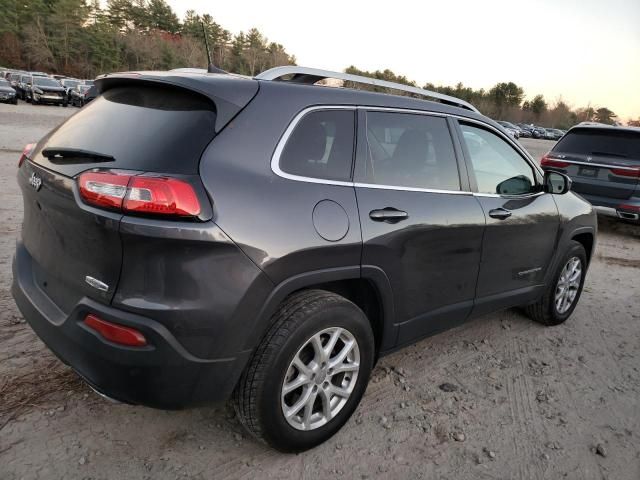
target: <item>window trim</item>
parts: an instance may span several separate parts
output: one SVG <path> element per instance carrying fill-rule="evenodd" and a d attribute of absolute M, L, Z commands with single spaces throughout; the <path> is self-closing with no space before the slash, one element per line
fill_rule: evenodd
<path fill-rule="evenodd" d="M 466 150 L 466 145 L 462 142 L 459 121 L 473 123 L 491 131 L 507 142 L 511 147 L 515 149 L 540 177 L 544 176 L 543 170 L 532 158 L 526 150 L 497 128 L 483 121 L 460 115 L 405 108 L 358 105 L 326 105 L 308 106 L 302 110 L 292 119 L 279 140 L 270 161 L 270 167 L 273 173 L 284 179 L 303 182 L 328 185 L 415 192 L 447 194 L 470 195 L 482 197 L 524 198 L 540 195 L 545 192 L 535 192 L 523 195 L 513 195 L 485 194 L 472 191 L 474 186 L 470 186 L 470 190 L 449 190 L 427 189 L 394 185 L 372 184 L 349 181 L 340 181 L 302 176 L 288 173 L 281 170 L 279 165 L 280 157 L 289 138 L 298 124 L 308 113 L 327 110 L 351 110 L 355 112 L 364 111 L 382 111 L 436 116 L 453 119 L 456 123 L 457 130 L 451 133 L 455 149 L 457 139 L 462 150 L 463 158 L 467 171 L 461 171 L 458 163 L 459 176 L 462 183 L 464 174 L 470 182 Z M 355 139 L 358 143 L 358 126 L 355 131 Z M 356 156 L 354 154 L 352 173 L 355 168 Z M 536 177 L 536 183 L 540 179 Z"/>

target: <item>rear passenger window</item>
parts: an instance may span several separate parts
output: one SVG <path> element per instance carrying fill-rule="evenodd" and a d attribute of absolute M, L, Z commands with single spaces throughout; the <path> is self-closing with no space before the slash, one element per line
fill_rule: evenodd
<path fill-rule="evenodd" d="M 306 177 L 331 180 L 350 181 L 353 154 L 354 138 L 354 110 L 327 110 L 312 112 L 304 116 L 294 129 L 286 144 L 280 157 L 279 165 L 281 170 L 290 174 Z"/>
<path fill-rule="evenodd" d="M 356 181 L 363 183 L 414 188 L 445 190 L 460 190 L 459 174 L 451 136 L 445 118 L 425 115 L 383 112 L 366 112 L 366 159 L 359 168 Z"/>

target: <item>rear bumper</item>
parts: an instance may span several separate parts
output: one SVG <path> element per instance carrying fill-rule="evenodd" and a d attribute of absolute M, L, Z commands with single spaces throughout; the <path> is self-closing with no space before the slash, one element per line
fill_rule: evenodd
<path fill-rule="evenodd" d="M 640 213 L 640 197 L 635 196 L 625 199 L 613 198 L 579 193 L 579 195 L 596 207 L 602 207 L 615 210 L 617 215 L 622 218 L 626 218 L 625 215 L 636 215 Z"/>
<path fill-rule="evenodd" d="M 189 405 L 226 400 L 231 394 L 248 358 L 248 351 L 232 358 L 206 359 L 195 357 L 187 351 L 164 326 L 154 320 L 107 306 L 85 297 L 67 314 L 61 311 L 33 281 L 31 257 L 22 244 L 18 243 L 13 264 L 13 277 L 12 294 L 20 311 L 36 333 L 59 358 L 79 373 L 93 388 L 107 396 L 123 402 L 161 408 L 181 408 Z M 104 319 L 137 329 L 145 335 L 149 345 L 136 348 L 120 346 L 105 340 L 98 334 L 84 325 L 83 320 L 88 313 L 93 313 Z"/>

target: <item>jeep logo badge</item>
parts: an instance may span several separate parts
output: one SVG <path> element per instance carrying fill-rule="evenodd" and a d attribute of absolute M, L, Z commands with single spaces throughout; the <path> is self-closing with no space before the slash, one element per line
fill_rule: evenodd
<path fill-rule="evenodd" d="M 32 173 L 29 179 L 29 183 L 37 192 L 41 187 L 42 183 L 42 179 L 37 175 L 34 173 Z"/>

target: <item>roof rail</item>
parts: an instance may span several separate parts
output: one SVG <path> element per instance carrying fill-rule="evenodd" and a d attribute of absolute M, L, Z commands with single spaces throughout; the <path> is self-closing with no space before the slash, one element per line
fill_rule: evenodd
<path fill-rule="evenodd" d="M 465 101 L 455 97 L 411 86 L 393 82 L 362 76 L 339 72 L 330 71 L 319 69 L 295 66 L 281 66 L 269 69 L 254 77 L 259 80 L 277 80 L 286 75 L 294 75 L 289 81 L 297 83 L 309 84 L 313 84 L 322 79 L 333 78 L 356 83 L 373 85 L 375 86 L 398 90 L 438 100 L 442 103 L 467 109 L 477 113 L 480 113 L 473 105 Z"/>

